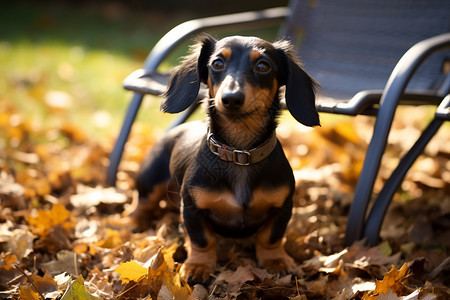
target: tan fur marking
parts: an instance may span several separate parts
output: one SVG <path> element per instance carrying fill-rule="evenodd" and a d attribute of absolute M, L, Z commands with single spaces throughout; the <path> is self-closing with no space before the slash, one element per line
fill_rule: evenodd
<path fill-rule="evenodd" d="M 291 272 L 295 267 L 295 261 L 285 252 L 282 241 L 281 239 L 274 243 L 270 243 L 270 239 L 273 225 L 273 219 L 264 225 L 258 232 L 256 235 L 256 244 L 255 248 L 256 252 L 256 257 L 260 266 L 264 267 L 270 271 L 278 273 Z M 281 207 L 286 198 L 289 194 L 290 190 L 288 186 L 284 186 L 274 190 L 257 189 L 254 193 L 255 198 L 249 207 L 259 209 L 274 207 Z"/>
<path fill-rule="evenodd" d="M 224 48 L 221 52 L 222 56 L 226 59 L 229 60 L 231 56 L 232 51 L 231 48 Z"/>
<path fill-rule="evenodd" d="M 189 239 L 188 235 L 186 235 L 186 248 L 188 253 L 188 257 L 181 267 L 180 272 L 181 276 L 187 279 L 190 277 L 200 282 L 205 282 L 209 277 L 209 276 L 215 272 L 217 258 L 217 254 L 216 239 L 214 233 L 205 225 L 205 234 L 207 241 L 207 246 L 204 248 L 200 248 L 192 244 Z"/>
<path fill-rule="evenodd" d="M 216 92 L 212 84 L 209 76 L 208 75 L 207 81 L 207 85 L 210 92 L 211 97 L 214 98 L 216 93 Z"/>
<path fill-rule="evenodd" d="M 253 200 L 248 207 L 252 209 L 255 208 L 259 209 L 262 208 L 267 209 L 271 207 L 281 207 L 286 199 L 290 192 L 290 188 L 288 186 L 285 186 L 272 190 L 263 189 L 261 188 L 254 190 L 253 195 Z"/>
<path fill-rule="evenodd" d="M 254 191 L 255 198 L 251 204 L 250 204 L 249 208 L 253 208 L 253 207 L 269 209 L 271 207 L 281 207 L 289 194 L 290 190 L 288 186 L 284 186 L 274 190 L 258 189 Z M 278 248 L 281 242 L 281 241 L 274 244 L 270 244 L 270 238 L 273 222 L 274 221 L 270 220 L 258 231 L 257 236 L 257 244 L 264 248 Z"/>
<path fill-rule="evenodd" d="M 241 111 L 243 115 L 242 119 L 237 118 L 230 120 L 227 116 L 219 115 L 219 121 L 222 127 L 228 129 L 222 134 L 226 135 L 227 140 L 236 147 L 246 148 L 251 142 L 265 130 L 266 123 L 269 117 L 267 112 L 271 105 L 278 88 L 278 83 L 275 78 L 272 90 L 266 89 L 262 89 L 256 88 L 247 83 L 244 85 L 245 101 Z M 217 91 L 215 99 L 215 105 L 219 112 L 226 112 L 226 109 L 222 106 L 221 97 L 225 86 L 231 78 L 227 77 L 222 83 Z M 246 112 L 250 115 L 245 116 Z"/>
<path fill-rule="evenodd" d="M 259 265 L 263 267 L 272 272 L 279 273 L 292 272 L 295 267 L 295 261 L 285 252 L 282 241 L 281 239 L 272 245 L 270 242 L 270 238 L 271 230 L 273 225 L 273 221 L 269 221 L 257 234 L 256 239 L 255 251 L 256 249 L 256 256 Z"/>
<path fill-rule="evenodd" d="M 191 190 L 191 194 L 195 201 L 196 205 L 199 209 L 208 209 L 214 211 L 215 214 L 223 218 L 228 218 L 242 211 L 242 207 L 237 203 L 233 195 L 229 192 L 212 192 L 204 190 L 200 188 L 194 188 Z"/>
<path fill-rule="evenodd" d="M 251 60 L 254 61 L 256 61 L 260 56 L 261 58 L 261 52 L 257 50 L 253 50 L 249 53 L 251 54 L 249 55 Z"/>

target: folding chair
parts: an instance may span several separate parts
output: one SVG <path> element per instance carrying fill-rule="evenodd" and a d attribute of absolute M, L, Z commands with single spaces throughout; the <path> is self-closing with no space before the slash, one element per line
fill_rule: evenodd
<path fill-rule="evenodd" d="M 140 105 L 145 94 L 161 95 L 165 90 L 169 75 L 158 73 L 158 66 L 177 45 L 199 32 L 235 28 L 242 29 L 276 23 L 281 24 L 280 36 L 298 44 L 298 53 L 306 69 L 321 85 L 322 97 L 327 100 L 319 100 L 317 106 L 318 112 L 351 115 L 371 115 L 376 117 L 373 135 L 367 150 L 363 166 L 355 191 L 354 199 L 350 210 L 345 241 L 347 245 L 366 237 L 369 244 L 377 243 L 384 216 L 395 192 L 403 180 L 406 173 L 445 120 L 450 120 L 450 1 L 446 0 L 344 0 L 340 1 L 326 0 L 315 1 L 301 0 L 291 0 L 289 7 L 285 7 L 192 20 L 179 25 L 167 33 L 153 48 L 146 60 L 143 69 L 135 71 L 124 82 L 124 87 L 134 92 L 120 133 L 111 155 L 107 176 L 108 184 L 115 185 L 117 170 L 126 141 Z M 436 105 L 437 109 L 434 118 L 416 142 L 402 159 L 373 202 L 371 210 L 367 212 L 372 199 L 374 186 L 397 105 Z M 199 105 L 194 103 L 190 108 L 177 118 L 171 127 L 183 123 Z M 205 98 L 205 91 L 201 90 L 197 99 Z"/>

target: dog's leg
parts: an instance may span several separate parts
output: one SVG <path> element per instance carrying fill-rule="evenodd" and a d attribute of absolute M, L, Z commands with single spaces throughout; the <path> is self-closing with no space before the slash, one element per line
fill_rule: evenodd
<path fill-rule="evenodd" d="M 214 234 L 207 224 L 205 222 L 200 212 L 196 207 L 191 206 L 189 207 L 183 207 L 183 221 L 187 234 L 187 240 L 186 245 L 188 256 L 186 260 L 183 264 L 180 271 L 181 275 L 191 284 L 200 283 L 205 283 L 209 278 L 211 274 L 214 274 L 216 267 L 217 256 L 216 239 Z"/>
<path fill-rule="evenodd" d="M 286 227 L 291 215 L 292 203 L 292 199 L 288 198 L 284 204 L 270 220 L 259 230 L 256 236 L 256 256 L 259 265 L 271 272 L 280 273 L 292 272 L 296 265 L 294 260 L 285 252 L 282 241 Z"/>
<path fill-rule="evenodd" d="M 154 146 L 152 150 L 145 159 L 137 175 L 136 181 L 136 185 L 139 195 L 139 199 L 137 206 L 131 214 L 138 229 L 143 230 L 147 229 L 150 225 L 151 221 L 157 216 L 157 211 L 160 211 L 159 206 L 161 200 L 165 199 L 169 200 L 168 206 L 171 204 L 167 194 L 169 186 L 170 173 L 169 172 L 169 161 L 170 157 L 166 149 L 165 141 L 164 140 Z"/>

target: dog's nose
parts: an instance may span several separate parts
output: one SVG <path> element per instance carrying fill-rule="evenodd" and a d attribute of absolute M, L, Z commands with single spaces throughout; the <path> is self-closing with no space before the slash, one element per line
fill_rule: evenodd
<path fill-rule="evenodd" d="M 224 93 L 221 98 L 222 99 L 222 103 L 225 108 L 229 110 L 236 110 L 242 107 L 244 103 L 245 95 L 241 92 L 231 92 L 227 93 Z"/>

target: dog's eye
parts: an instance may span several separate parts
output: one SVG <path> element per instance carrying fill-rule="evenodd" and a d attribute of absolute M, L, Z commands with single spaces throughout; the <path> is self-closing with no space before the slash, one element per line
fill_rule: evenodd
<path fill-rule="evenodd" d="M 224 63 L 222 59 L 217 59 L 212 62 L 211 67 L 215 70 L 222 70 L 224 67 Z"/>
<path fill-rule="evenodd" d="M 271 67 L 269 63 L 265 61 L 260 61 L 256 64 L 255 69 L 255 71 L 259 73 L 265 74 L 269 72 L 271 69 Z"/>

